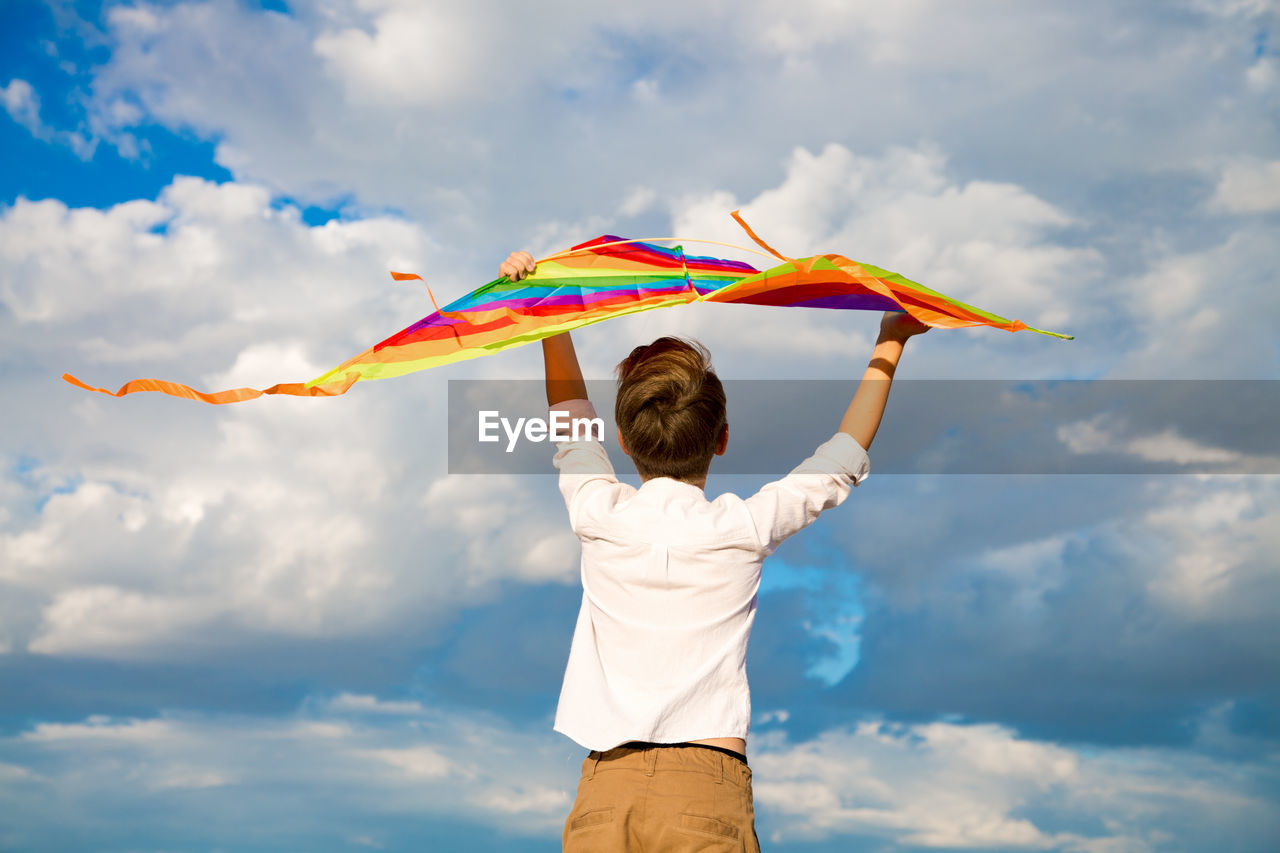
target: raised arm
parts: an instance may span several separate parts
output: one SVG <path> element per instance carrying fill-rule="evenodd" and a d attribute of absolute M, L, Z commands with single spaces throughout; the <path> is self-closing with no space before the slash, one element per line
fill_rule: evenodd
<path fill-rule="evenodd" d="M 930 328 L 904 312 L 890 311 L 883 315 L 879 335 L 870 361 L 857 390 L 841 422 L 840 431 L 850 435 L 865 449 L 869 449 L 878 430 L 886 405 L 895 371 L 909 337 L 926 332 Z"/>
<path fill-rule="evenodd" d="M 553 406 L 566 400 L 587 399 L 587 391 L 570 335 L 566 333 L 542 339 L 548 405 Z M 536 270 L 536 265 L 529 252 L 512 252 L 500 266 L 499 273 L 506 276 L 512 281 L 518 281 Z"/>

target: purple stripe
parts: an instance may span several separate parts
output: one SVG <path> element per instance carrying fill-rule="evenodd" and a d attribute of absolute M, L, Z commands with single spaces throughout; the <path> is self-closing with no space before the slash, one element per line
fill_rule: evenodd
<path fill-rule="evenodd" d="M 792 306 L 850 310 L 901 310 L 901 306 L 893 300 L 878 294 L 835 294 L 807 300 L 788 303 Z"/>

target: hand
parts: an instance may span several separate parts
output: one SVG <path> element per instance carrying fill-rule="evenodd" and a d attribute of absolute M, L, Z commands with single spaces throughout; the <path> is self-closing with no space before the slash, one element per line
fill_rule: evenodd
<path fill-rule="evenodd" d="M 511 253 L 499 268 L 499 274 L 507 277 L 510 281 L 515 282 L 536 271 L 536 265 L 533 258 L 528 252 L 518 251 Z"/>
<path fill-rule="evenodd" d="M 904 311 L 886 311 L 883 316 L 880 328 L 880 338 L 904 342 L 910 337 L 928 332 L 930 327 L 916 319 Z"/>

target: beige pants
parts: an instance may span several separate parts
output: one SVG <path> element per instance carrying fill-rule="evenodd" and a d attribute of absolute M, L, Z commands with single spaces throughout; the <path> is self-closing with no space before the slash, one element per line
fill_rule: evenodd
<path fill-rule="evenodd" d="M 592 752 L 584 762 L 576 800 L 564 827 L 563 848 L 566 853 L 598 853 L 602 851 L 643 851 L 647 853 L 679 853 L 683 851 L 708 851 L 730 853 L 758 853 L 759 847 L 755 832 L 750 768 L 742 761 L 714 750 L 696 747 L 618 748 L 603 753 Z"/>

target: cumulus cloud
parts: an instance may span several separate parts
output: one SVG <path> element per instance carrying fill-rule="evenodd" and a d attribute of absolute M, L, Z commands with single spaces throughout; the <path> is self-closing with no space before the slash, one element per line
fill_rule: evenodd
<path fill-rule="evenodd" d="M 986 308 L 1080 336 L 1074 344 L 978 331 L 925 337 L 903 365 L 911 376 L 1275 377 L 1274 109 L 1275 57 L 1258 40 L 1273 0 L 1162 4 L 842 3 L 470 4 L 464 9 L 388 0 L 295 4 L 287 15 L 228 0 L 109 6 L 101 61 L 89 72 L 87 130 L 59 131 L 41 118 L 41 81 L 11 80 L 0 94 L 8 115 L 39 139 L 66 145 L 102 137 L 129 157 L 154 125 L 213 144 L 233 182 L 177 178 L 158 196 L 94 209 L 16 198 L 0 214 L 0 324 L 7 409 L 0 481 L 0 655 L 35 724 L 3 741 L 0 787 L 30 837 L 70 850 L 87 844 L 66 814 L 118 816 L 122 799 L 143 815 L 118 840 L 134 849 L 142 824 L 173 829 L 156 847 L 243 843 L 225 827 L 277 827 L 299 847 L 398 845 L 395 827 L 429 804 L 511 834 L 555 838 L 580 754 L 552 735 L 439 711 L 458 696 L 526 721 L 547 712 L 571 629 L 575 548 L 549 481 L 445 477 L 441 375 L 367 384 L 340 401 L 271 400 L 220 411 L 169 400 L 93 398 L 56 382 L 63 369 L 101 386 L 148 374 L 209 387 L 306 379 L 427 312 L 422 290 L 390 285 L 386 269 L 422 271 L 440 298 L 469 291 L 514 247 L 554 248 L 607 231 L 745 240 L 725 215 L 736 206 L 784 253 L 836 251 L 887 267 Z M 1259 803 L 1275 734 L 1277 494 L 1270 478 L 875 478 L 832 520 L 786 548 L 785 559 L 862 576 L 857 597 L 796 588 L 765 596 L 796 617 L 758 663 L 767 737 L 753 742 L 763 835 L 854 844 L 1156 851 L 1173 835 L 1189 847 L 1263 849 L 1277 829 Z M 869 348 L 873 318 L 700 306 L 634 316 L 580 340 L 587 373 L 603 376 L 629 346 L 671 331 L 704 337 L 725 376 L 849 376 Z M 279 703 L 270 658 L 308 655 L 347 659 L 323 671 L 334 692 L 285 717 L 151 712 L 168 705 Z M 1077 448 L 1211 462 L 1223 448 L 1198 433 L 1129 432 L 1106 421 L 1062 425 Z M 535 350 L 451 369 L 450 376 L 539 375 Z M 346 216 L 315 228 L 284 198 L 343 205 Z M 1216 739 L 1187 734 L 1205 707 L 1222 709 Z M 852 707 L 914 722 L 850 724 Z M 386 679 L 412 680 L 425 694 L 383 696 Z M 129 704 L 120 717 L 85 717 L 97 701 Z M 123 683 L 120 695 L 66 688 L 66 684 Z M 514 767 L 525 783 L 498 780 L 494 767 Z"/>
<path fill-rule="evenodd" d="M 1088 419 L 1066 423 L 1056 427 L 1056 435 L 1072 453 L 1084 455 L 1097 454 L 1127 454 L 1142 460 L 1158 463 L 1170 463 L 1175 466 L 1196 466 L 1200 471 L 1221 472 L 1276 472 L 1278 459 L 1273 456 L 1249 454 L 1233 449 L 1217 446 L 1185 436 L 1175 425 L 1148 432 L 1137 430 L 1123 418 L 1109 414 L 1102 414 Z"/>
<path fill-rule="evenodd" d="M 94 716 L 75 722 L 43 722 L 3 739 L 0 749 L 16 761 L 0 765 L 0 794 L 6 802 L 30 805 L 22 820 L 5 828 L 11 843 L 37 843 L 37 834 L 55 820 L 76 847 L 84 843 L 96 814 L 116 841 L 138 837 L 137 820 L 147 823 L 146 832 L 189 839 L 222 837 L 232 844 L 263 842 L 309 845 L 341 820 L 348 826 L 370 826 L 380 843 L 393 842 L 407 820 L 467 821 L 515 836 L 555 836 L 572 801 L 574 777 L 563 740 L 549 731 L 514 730 L 477 714 L 455 715 L 425 710 L 408 702 L 342 695 L 329 702 L 320 697 L 296 714 L 273 718 L 174 713 L 144 719 Z M 141 797 L 153 805 L 140 816 L 106 810 L 109 797 Z M 47 793 L 55 790 L 76 804 L 74 812 L 87 821 L 56 821 Z M 287 801 L 260 793 L 268 789 L 294 791 Z M 227 834 L 227 816 L 236 814 L 234 839 Z M 124 776 L 112 768 L 132 767 Z"/>
<path fill-rule="evenodd" d="M 785 161 L 786 174 L 777 184 L 743 200 L 727 190 L 682 195 L 670 205 L 673 233 L 751 246 L 751 241 L 727 214 L 736 208 L 763 239 L 783 254 L 796 257 L 832 251 L 890 269 L 963 301 L 1051 330 L 1078 331 L 1099 318 L 1106 260 L 1091 246 L 1064 247 L 1057 235 L 1076 221 L 1072 215 L 1016 185 L 982 181 L 957 182 L 946 157 L 933 146 L 894 148 L 879 156 L 861 155 L 835 142 L 815 152 L 799 147 Z M 796 359 L 798 375 L 848 375 L 849 363 L 870 349 L 873 319 L 829 311 L 732 311 L 713 305 L 716 313 L 685 311 L 671 321 L 681 333 L 701 336 L 714 352 L 728 351 L 751 370 L 777 376 L 777 358 Z M 903 366 L 914 376 L 965 377 L 1028 376 L 1045 371 L 1070 373 L 1111 358 L 1107 348 L 1072 349 L 1032 334 L 1010 340 L 1008 335 L 983 331 L 935 334 L 914 345 Z M 771 258 L 690 242 L 686 251 L 718 252 L 761 266 L 769 266 Z"/>
<path fill-rule="evenodd" d="M 1054 738 L 1153 743 L 1185 740 L 1185 721 L 1202 706 L 1258 695 L 1280 666 L 1274 650 L 1280 640 L 1264 605 L 1280 595 L 1274 556 L 1280 503 L 1275 476 L 1076 477 L 1047 489 L 1045 479 L 1023 484 L 944 476 L 928 486 L 904 483 L 861 507 L 835 535 L 867 580 L 859 666 L 833 691 L 845 702 L 878 707 L 906 716 L 947 710 L 970 719 L 995 720 Z M 913 510 L 909 528 L 891 506 L 909 498 Z M 1011 517 L 1006 508 L 1022 500 L 1034 502 Z"/>
<path fill-rule="evenodd" d="M 1050 242 L 1049 232 L 1072 222 L 1069 215 L 1017 186 L 976 181 L 959 186 L 948 176 L 944 156 L 933 148 L 891 150 L 883 157 L 860 156 L 834 142 L 816 154 L 801 148 L 791 154 L 783 182 L 741 205 L 742 215 L 765 239 L 789 256 L 800 256 L 842 249 L 843 253 L 898 271 L 958 298 L 1005 312 L 1036 311 L 1039 322 L 1051 326 L 1070 322 L 1073 315 L 1066 302 L 1071 297 L 1083 308 L 1089 294 L 1064 286 L 1094 277 L 1101 259 L 1092 249 L 1067 249 Z M 725 214 L 739 204 L 724 191 L 680 201 L 673 212 L 674 230 L 681 234 L 707 234 L 716 239 L 743 241 L 743 234 Z"/>
<path fill-rule="evenodd" d="M 389 1 L 361 4 L 361 11 L 372 16 L 372 33 L 360 27 L 329 28 L 314 39 L 313 50 L 323 59 L 331 74 L 343 84 L 349 104 L 371 101 L 384 102 L 391 106 L 417 105 L 467 97 L 476 76 L 485 63 L 485 32 L 475 27 L 476 21 L 446 7 Z"/>
<path fill-rule="evenodd" d="M 333 712 L 351 712 L 400 715 L 407 714 L 422 714 L 426 710 L 419 702 L 410 700 L 383 700 L 373 695 L 343 692 L 326 702 L 326 706 Z"/>
<path fill-rule="evenodd" d="M 1280 77 L 1280 71 L 1275 60 L 1269 57 L 1262 57 L 1251 66 L 1246 73 L 1246 79 L 1248 87 L 1255 92 L 1266 92 L 1274 88 Z"/>
<path fill-rule="evenodd" d="M 667 231 L 664 209 L 685 236 L 738 235 L 723 217 L 739 199 L 763 231 L 794 255 L 816 249 L 860 256 L 988 308 L 1050 329 L 1093 330 L 1094 345 L 1043 351 L 1021 340 L 912 363 L 936 375 L 969 357 L 985 375 L 1100 375 L 1121 361 L 1120 326 L 1161 316 L 1144 303 L 1162 290 L 1150 282 L 1187 254 L 1213 250 L 1163 231 L 1179 207 L 1141 202 L 1151 181 L 1193 182 L 1188 163 L 1221 162 L 1225 151 L 1245 163 L 1267 149 L 1266 106 L 1246 81 L 1255 10 L 1207 4 L 1180 18 L 1156 9 L 1096 4 L 1046 15 L 982 4 L 962 11 L 935 1 L 891 5 L 751 2 L 728 17 L 716 7 L 674 4 L 623 12 L 570 2 L 526 10 L 473 4 L 463 11 L 382 0 L 299 8 L 292 17 L 227 3 L 116 7 L 109 16 L 113 55 L 97 74 L 93 100 L 105 117 L 119 101 L 142 104 L 143 118 L 218 139 L 218 160 L 239 175 L 304 200 L 354 197 L 358 204 L 404 209 L 428 227 L 448 267 L 529 245 L 550 249 L 603 232 Z M 752 331 L 780 350 L 804 336 L 833 357 L 846 341 L 842 329 L 810 321 L 795 329 L 767 322 Z M 1159 344 L 1123 365 L 1136 371 L 1190 370 L 1193 359 L 1168 357 Z M 1228 335 L 1221 321 L 1205 314 L 1186 330 L 1211 349 Z M 1097 201 L 1118 189 L 1135 197 L 1131 213 L 1112 221 Z M 676 331 L 699 333 L 712 326 L 690 314 Z M 1217 204 L 1240 205 L 1248 195 L 1230 188 Z M 1230 366 L 1271 364 L 1249 351 Z M 646 317 L 623 325 L 647 334 Z M 1133 269 L 1136 254 L 1152 275 Z"/>
<path fill-rule="evenodd" d="M 13 120 L 19 123 L 34 135 L 41 136 L 47 131 L 39 117 L 40 106 L 39 99 L 29 82 L 21 79 L 14 79 L 0 89 L 0 102 Z"/>
<path fill-rule="evenodd" d="M 1253 18 L 1280 11 L 1280 5 L 1273 0 L 1196 0 L 1191 5 L 1210 14 L 1218 16 L 1237 16 Z"/>
<path fill-rule="evenodd" d="M 1126 285 L 1133 325 L 1129 334 L 1135 337 L 1111 370 L 1112 377 L 1172 378 L 1276 378 L 1277 365 L 1274 353 L 1274 325 L 1270 320 L 1280 309 L 1280 291 L 1273 286 L 1271 271 L 1278 253 L 1269 227 L 1260 222 L 1249 222 L 1234 230 L 1220 242 L 1189 250 L 1160 241 L 1152 248 L 1149 268 Z"/>
<path fill-rule="evenodd" d="M 890 840 L 901 846 L 937 849 L 1032 849 L 1070 851 L 1157 851 L 1174 827 L 1181 842 L 1191 847 L 1230 833 L 1239 839 L 1243 849 L 1262 850 L 1269 826 L 1275 826 L 1264 788 L 1243 781 L 1230 768 L 1170 750 L 1128 750 L 1097 754 L 1025 738 L 997 725 L 968 726 L 942 722 L 906 726 L 867 721 L 854 728 L 828 731 L 812 741 L 792 745 L 780 737 L 754 760 L 757 806 L 772 817 L 771 841 L 778 843 L 852 835 Z M 1251 827 L 1237 837 L 1239 826 Z"/>
<path fill-rule="evenodd" d="M 1280 161 L 1247 161 L 1234 163 L 1225 168 L 1209 204 L 1211 210 L 1233 213 L 1263 213 L 1280 209 Z"/>
<path fill-rule="evenodd" d="M 1175 485 L 1168 499 L 1148 509 L 1143 518 L 1144 527 L 1156 538 L 1168 544 L 1163 560 L 1153 564 L 1147 583 L 1151 597 L 1195 625 L 1218 624 L 1224 629 L 1233 626 L 1244 632 L 1260 623 L 1259 603 L 1279 591 L 1275 555 L 1280 539 L 1275 530 L 1276 517 L 1280 514 L 1280 497 L 1273 478 L 1228 478 Z"/>
<path fill-rule="evenodd" d="M 310 697 L 301 710 L 277 718 L 172 712 L 149 718 L 92 716 L 78 721 L 39 723 L 1 739 L 0 790 L 7 801 L 26 804 L 8 829 L 13 839 L 26 839 L 49 819 L 51 789 L 76 806 L 59 830 L 75 840 L 87 832 L 131 833 L 133 818 L 116 813 L 104 824 L 105 794 L 146 797 L 150 831 L 176 838 L 222 838 L 230 813 L 241 845 L 267 833 L 279 843 L 302 845 L 335 822 L 350 828 L 377 822 L 372 840 L 399 847 L 398 823 L 410 817 L 475 822 L 513 836 L 554 840 L 572 801 L 581 751 L 550 731 L 511 727 L 482 715 L 440 712 L 410 701 L 346 694 Z M 1068 851 L 1157 851 L 1169 829 L 1191 844 L 1230 834 L 1244 851 L 1262 851 L 1276 825 L 1261 781 L 1239 772 L 1240 767 L 1258 769 L 1268 759 L 1258 753 L 1233 766 L 1198 750 L 1132 749 L 1098 753 L 1019 736 L 1000 726 L 938 722 L 903 726 L 871 720 L 797 741 L 775 730 L 752 753 L 760 836 L 774 846 L 825 839 L 876 839 L 902 846 L 947 849 L 1038 849 Z M 266 786 L 294 793 L 288 798 L 260 796 Z M 1212 715 L 1204 720 L 1205 742 L 1214 737 Z"/>
<path fill-rule="evenodd" d="M 82 160 L 90 159 L 96 149 L 97 140 L 81 132 L 58 130 L 46 124 L 40 116 L 41 106 L 39 95 L 30 83 L 16 77 L 4 86 L 0 86 L 0 103 L 11 118 L 39 140 L 67 145 Z"/>
<path fill-rule="evenodd" d="M 219 161 L 238 174 L 303 198 L 348 192 L 371 204 L 391 204 L 469 236 L 497 227 L 502 234 L 550 216 L 574 220 L 599 210 L 601 196 L 617 197 L 646 180 L 666 197 L 692 187 L 758 185 L 778 156 L 800 143 L 814 148 L 834 139 L 856 150 L 879 152 L 895 144 L 945 139 L 952 154 L 998 183 L 1034 176 L 1033 192 L 1062 191 L 1114 168 L 1182 168 L 1186 157 L 1239 145 L 1260 150 L 1262 102 L 1245 81 L 1249 57 L 1231 48 L 1253 36 L 1249 19 L 1204 9 L 1180 19 L 1159 8 L 1096 3 L 1048 14 L 986 3 L 960 8 L 937 0 L 896 4 L 755 2 L 728 8 L 669 2 L 623 10 L 570 1 L 526 8 L 484 2 L 447 10 L 437 4 L 353 1 L 295 8 L 293 17 L 223 2 L 113 7 L 108 16 L 113 56 L 96 74 L 93 98 L 100 123 L 121 129 L 150 120 L 219 139 Z M 1254 117 L 1219 89 L 1234 74 L 1241 100 L 1259 107 Z M 145 115 L 129 121 L 114 106 L 132 100 L 142 105 Z"/>
<path fill-rule="evenodd" d="M 0 296 L 13 358 L 33 380 L 15 391 L 29 403 L 18 408 L 7 452 L 28 461 L 5 478 L 8 522 L 0 535 L 0 580 L 22 594 L 20 612 L 6 627 L 7 643 L 48 655 L 144 659 L 202 653 L 255 636 L 330 637 L 409 628 L 411 621 L 490 594 L 493 581 L 514 577 L 535 582 L 572 579 L 575 551 L 552 506 L 530 498 L 537 483 L 512 481 L 501 488 L 511 514 L 489 513 L 499 526 L 455 535 L 467 515 L 484 518 L 494 491 L 433 479 L 445 466 L 442 386 L 366 396 L 363 407 L 308 400 L 271 400 L 264 406 L 219 411 L 168 400 L 101 401 L 52 384 L 50 377 L 67 368 L 103 385 L 146 374 L 212 388 L 306 380 L 418 317 L 428 305 L 419 292 L 394 288 L 385 270 L 422 268 L 430 246 L 419 227 L 389 216 L 308 227 L 293 206 L 275 204 L 263 187 L 178 178 L 154 201 L 133 201 L 102 210 L 69 208 L 57 201 L 18 201 L 0 217 Z M 53 405 L 63 413 L 52 427 L 43 419 Z"/>
<path fill-rule="evenodd" d="M 452 475 L 439 478 L 430 484 L 422 498 L 421 505 L 435 526 L 455 533 L 439 545 L 443 552 L 456 555 L 470 567 L 466 583 L 480 585 L 496 578 L 515 578 L 532 583 L 551 581 L 574 582 L 578 577 L 578 545 L 565 524 L 558 524 L 556 516 L 545 511 L 547 502 L 515 476 L 484 476 Z M 511 555 L 522 552 L 523 558 L 513 563 Z M 535 486 L 549 486 L 549 480 L 535 481 Z M 493 500 L 495 494 L 502 495 L 502 500 Z"/>

